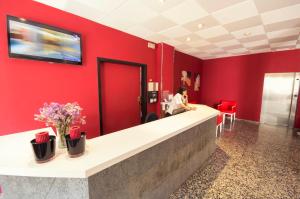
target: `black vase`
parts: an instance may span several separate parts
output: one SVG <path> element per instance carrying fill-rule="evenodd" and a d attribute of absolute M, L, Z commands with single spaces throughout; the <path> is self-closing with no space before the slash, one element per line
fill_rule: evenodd
<path fill-rule="evenodd" d="M 47 162 L 48 161 L 53 158 L 55 154 L 56 144 L 56 137 L 52 135 L 49 136 L 49 141 L 44 143 L 36 143 L 36 141 L 35 139 L 31 140 L 31 142 L 33 150 L 35 156 L 35 160 L 39 163 Z"/>
<path fill-rule="evenodd" d="M 85 132 L 81 132 L 81 134 L 80 138 L 76 139 L 71 139 L 69 134 L 65 136 L 66 140 L 67 147 L 68 153 L 71 158 L 80 156 L 84 153 L 85 149 L 85 146 L 86 136 Z"/>

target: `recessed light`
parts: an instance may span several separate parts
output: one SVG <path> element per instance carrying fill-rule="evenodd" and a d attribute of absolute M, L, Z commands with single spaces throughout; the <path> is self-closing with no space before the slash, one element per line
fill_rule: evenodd
<path fill-rule="evenodd" d="M 247 37 L 252 35 L 252 33 L 250 32 L 245 32 L 244 35 L 245 36 Z"/>
<path fill-rule="evenodd" d="M 24 18 L 18 18 L 22 21 L 26 21 L 26 19 Z"/>
<path fill-rule="evenodd" d="M 191 39 L 192 38 L 188 37 L 186 39 L 187 42 L 191 41 Z"/>
<path fill-rule="evenodd" d="M 165 3 L 166 0 L 160 0 L 161 3 Z"/>
<path fill-rule="evenodd" d="M 203 28 L 203 24 L 201 23 L 199 24 L 198 25 L 199 30 L 200 29 Z"/>

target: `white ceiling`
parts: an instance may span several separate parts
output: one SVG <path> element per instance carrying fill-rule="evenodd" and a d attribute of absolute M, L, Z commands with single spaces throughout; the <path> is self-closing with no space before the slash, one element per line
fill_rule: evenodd
<path fill-rule="evenodd" d="M 34 0 L 36 1 L 74 14 L 145 39 L 157 43 L 163 42 L 174 46 L 177 50 L 202 59 L 207 59 L 257 53 L 300 48 L 300 0 Z M 199 24 L 202 24 L 203 28 L 199 28 Z"/>

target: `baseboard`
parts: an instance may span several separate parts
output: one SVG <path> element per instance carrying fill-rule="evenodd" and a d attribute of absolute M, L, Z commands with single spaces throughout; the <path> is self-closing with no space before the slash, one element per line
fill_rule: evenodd
<path fill-rule="evenodd" d="M 244 119 L 236 118 L 236 120 L 240 121 L 244 121 L 257 124 L 262 124 L 260 122 L 251 120 Z"/>
<path fill-rule="evenodd" d="M 239 121 L 244 121 L 255 124 L 263 124 L 267 125 L 276 126 L 276 125 L 267 124 L 256 121 L 249 120 L 245 119 L 241 119 L 237 118 L 235 119 Z M 300 132 L 300 128 L 289 128 L 291 129 L 292 129 L 297 132 Z M 290 127 L 286 127 L 288 128 Z"/>

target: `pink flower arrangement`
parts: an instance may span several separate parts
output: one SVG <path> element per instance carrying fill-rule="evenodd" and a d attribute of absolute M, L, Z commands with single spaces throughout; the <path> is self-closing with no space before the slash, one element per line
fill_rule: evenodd
<path fill-rule="evenodd" d="M 64 104 L 61 104 L 53 102 L 49 104 L 45 103 L 43 107 L 39 109 L 40 114 L 35 114 L 34 117 L 35 120 L 43 122 L 48 126 L 53 126 L 57 127 L 66 126 L 70 126 L 76 124 L 84 124 L 86 123 L 85 119 L 86 117 L 81 115 L 81 113 L 83 109 L 79 106 L 77 102 Z"/>

